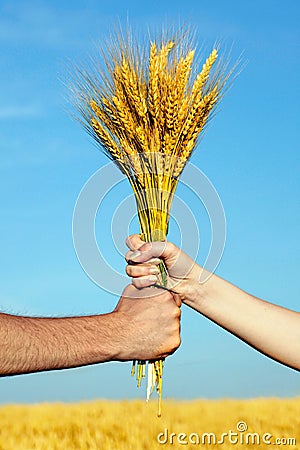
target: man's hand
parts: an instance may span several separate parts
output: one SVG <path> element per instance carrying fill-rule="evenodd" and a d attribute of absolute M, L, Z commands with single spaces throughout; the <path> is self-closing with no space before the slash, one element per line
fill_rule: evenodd
<path fill-rule="evenodd" d="M 111 361 L 144 360 L 159 359 L 174 352 L 180 344 L 180 309 L 169 292 L 150 288 L 140 291 L 131 285 L 126 287 L 118 304 L 113 312 L 106 314 L 79 317 L 47 318 L 16 316 L 0 313 L 0 376 L 11 375 L 57 369 L 63 369 Z"/>
<path fill-rule="evenodd" d="M 171 242 L 155 242 L 147 243 L 143 242 L 137 234 L 127 237 L 126 243 L 130 250 L 126 255 L 127 264 L 126 272 L 132 279 L 132 284 L 139 289 L 159 283 L 158 282 L 159 264 L 162 259 L 168 271 L 167 288 L 171 291 L 184 302 L 188 302 L 192 303 L 196 297 L 199 299 L 200 276 L 203 269 L 192 260 L 187 254 L 182 251 Z"/>
<path fill-rule="evenodd" d="M 116 316 L 119 326 L 120 336 L 124 338 L 119 342 L 120 352 L 116 359 L 123 360 L 151 360 L 163 358 L 172 353 L 180 346 L 180 316 L 181 312 L 179 307 L 182 302 L 176 303 L 171 294 L 165 290 L 148 288 L 140 290 L 132 285 L 128 285 L 125 289 L 119 302 L 115 310 L 112 314 Z"/>

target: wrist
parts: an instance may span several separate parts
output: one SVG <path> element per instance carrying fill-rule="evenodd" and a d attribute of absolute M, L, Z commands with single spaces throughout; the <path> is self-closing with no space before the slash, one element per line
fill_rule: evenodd
<path fill-rule="evenodd" d="M 123 314 L 120 312 L 115 311 L 108 313 L 89 317 L 88 320 L 89 326 L 83 331 L 83 335 L 81 341 L 84 348 L 84 358 L 87 364 L 91 364 L 104 362 L 121 360 L 122 350 L 123 345 L 126 343 L 126 328 L 124 325 Z"/>
<path fill-rule="evenodd" d="M 119 311 L 114 311 L 109 314 L 111 316 L 111 320 L 113 324 L 114 333 L 111 337 L 112 346 L 111 350 L 112 352 L 110 360 L 117 361 L 126 361 L 131 360 L 130 354 L 132 353 L 131 338 L 131 321 L 127 314 L 123 312 Z"/>
<path fill-rule="evenodd" d="M 186 281 L 187 286 L 185 290 L 186 294 L 183 302 L 194 309 L 200 312 L 204 312 L 206 305 L 215 295 L 214 293 L 217 291 L 219 278 L 214 274 L 210 272 L 198 265 L 193 268 L 194 272 L 192 278 Z"/>

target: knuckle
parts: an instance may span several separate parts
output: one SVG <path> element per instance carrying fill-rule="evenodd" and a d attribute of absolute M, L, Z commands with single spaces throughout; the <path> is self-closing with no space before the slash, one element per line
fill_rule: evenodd
<path fill-rule="evenodd" d="M 125 256 L 126 261 L 129 261 L 132 253 L 131 251 L 128 251 Z"/>
<path fill-rule="evenodd" d="M 177 305 L 173 304 L 175 305 L 172 305 L 172 309 L 171 314 L 173 318 L 177 320 L 178 319 L 180 318 L 181 312 Z"/>
<path fill-rule="evenodd" d="M 174 324 L 175 322 L 177 327 L 178 325 L 178 324 L 180 321 L 180 317 L 178 311 L 175 311 L 173 315 Z"/>
<path fill-rule="evenodd" d="M 137 288 L 141 287 L 139 285 L 139 280 L 135 279 L 137 278 L 132 278 L 131 280 L 133 285 Z"/>
<path fill-rule="evenodd" d="M 173 304 L 172 294 L 166 290 L 162 290 L 161 294 L 161 298 L 163 302 L 171 305 Z"/>
<path fill-rule="evenodd" d="M 168 353 L 171 354 L 173 354 L 179 347 L 181 343 L 181 338 L 179 337 L 172 339 L 172 342 L 170 342 L 169 349 Z"/>
<path fill-rule="evenodd" d="M 139 235 L 135 234 L 130 234 L 132 235 L 128 235 L 126 239 L 126 243 L 127 242 L 132 245 L 137 237 Z"/>
<path fill-rule="evenodd" d="M 174 253 L 175 251 L 176 253 L 177 248 L 174 243 L 168 241 L 166 244 L 166 245 L 168 252 Z"/>
<path fill-rule="evenodd" d="M 150 251 L 152 247 L 151 243 L 147 242 L 148 243 L 143 244 L 140 249 L 140 251 L 146 252 Z"/>
<path fill-rule="evenodd" d="M 179 335 L 174 341 L 174 343 L 176 347 L 177 350 L 180 346 L 181 344 L 181 338 Z"/>

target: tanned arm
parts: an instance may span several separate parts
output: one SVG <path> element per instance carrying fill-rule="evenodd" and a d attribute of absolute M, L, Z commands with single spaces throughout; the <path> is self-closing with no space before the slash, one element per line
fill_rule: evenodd
<path fill-rule="evenodd" d="M 143 360 L 156 359 L 166 356 L 174 351 L 180 344 L 180 309 L 168 292 L 155 290 L 157 295 L 153 301 L 153 289 L 138 290 L 130 284 L 125 290 L 115 310 L 108 314 L 79 317 L 57 318 L 44 318 L 24 317 L 0 313 L 0 375 L 10 375 L 56 369 L 62 369 L 110 361 Z"/>

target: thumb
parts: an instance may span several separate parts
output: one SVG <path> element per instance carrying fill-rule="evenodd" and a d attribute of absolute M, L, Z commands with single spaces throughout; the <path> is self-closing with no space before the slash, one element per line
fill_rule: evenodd
<path fill-rule="evenodd" d="M 135 234 L 128 236 L 126 239 L 126 244 L 128 248 L 132 251 L 135 251 L 145 244 L 145 242 L 141 240 L 140 235 L 136 234 Z"/>
<path fill-rule="evenodd" d="M 171 264 L 176 261 L 180 253 L 180 249 L 170 242 L 166 241 L 159 241 L 157 242 L 143 243 L 138 249 L 132 253 L 129 252 L 127 259 L 135 263 L 140 263 L 145 262 L 153 258 L 159 258 L 163 259 L 167 266 Z"/>

